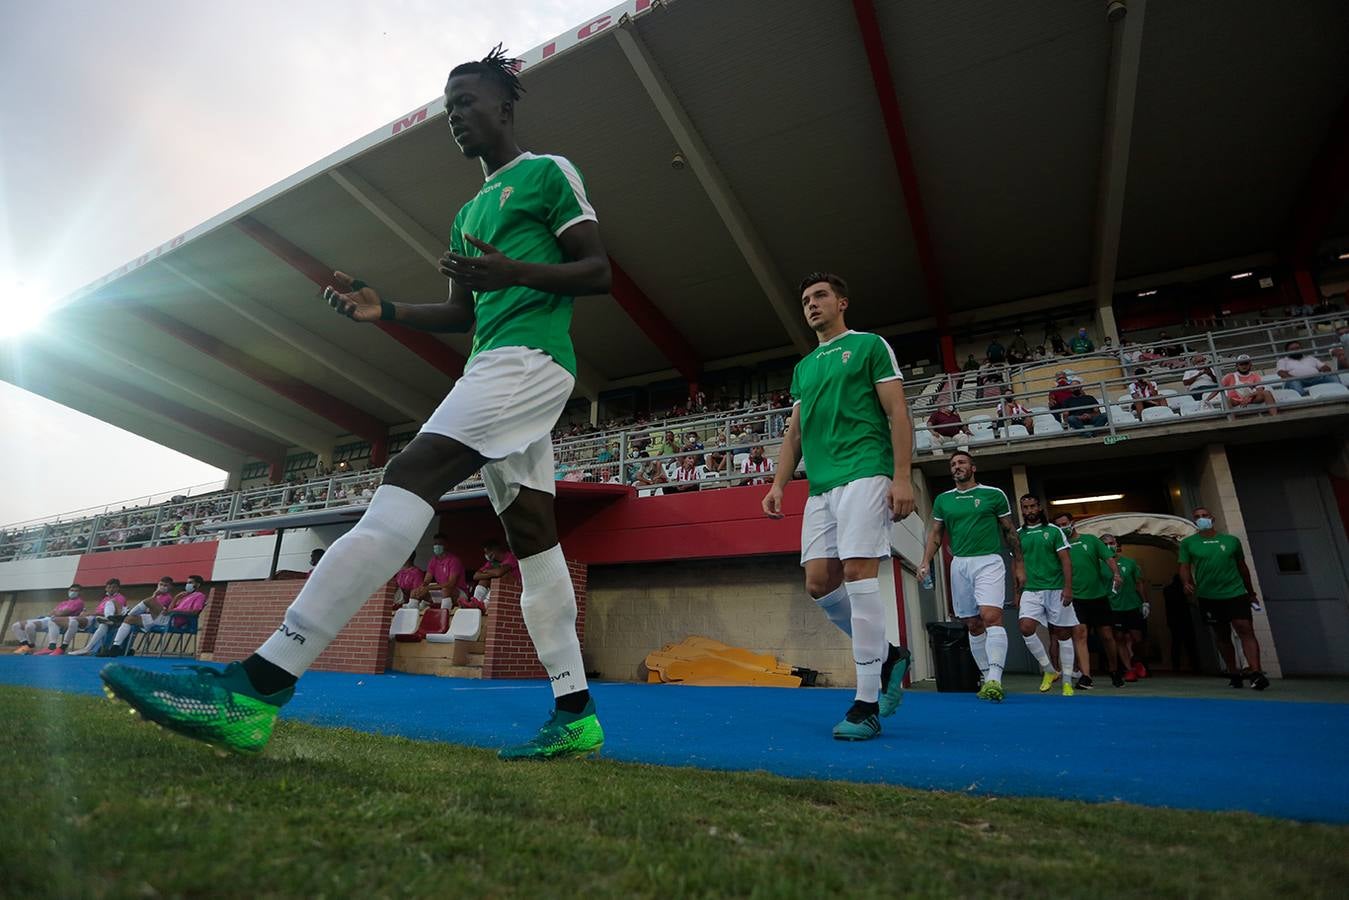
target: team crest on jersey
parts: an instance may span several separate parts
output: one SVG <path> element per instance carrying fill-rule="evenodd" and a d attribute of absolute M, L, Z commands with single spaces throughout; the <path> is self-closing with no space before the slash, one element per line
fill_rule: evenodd
<path fill-rule="evenodd" d="M 513 186 L 506 186 L 501 190 L 499 205 L 499 209 L 504 209 L 504 205 L 513 193 Z"/>
<path fill-rule="evenodd" d="M 981 499 L 977 497 L 973 499 L 973 504 L 976 509 L 981 505 Z"/>
<path fill-rule="evenodd" d="M 847 364 L 853 352 L 849 350 L 843 350 L 841 357 L 843 364 Z"/>

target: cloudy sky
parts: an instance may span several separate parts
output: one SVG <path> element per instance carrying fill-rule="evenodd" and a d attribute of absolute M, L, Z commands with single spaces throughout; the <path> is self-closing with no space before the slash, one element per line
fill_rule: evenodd
<path fill-rule="evenodd" d="M 35 292 L 60 297 L 436 96 L 451 65 L 482 54 L 499 40 L 516 52 L 535 46 L 611 6 L 614 0 L 494 0 L 488 4 L 449 0 L 294 0 L 284 3 L 238 0 L 230 3 L 86 0 L 0 0 L 0 237 L 0 317 L 10 320 Z M 221 480 L 224 472 L 0 381 L 0 524 Z"/>

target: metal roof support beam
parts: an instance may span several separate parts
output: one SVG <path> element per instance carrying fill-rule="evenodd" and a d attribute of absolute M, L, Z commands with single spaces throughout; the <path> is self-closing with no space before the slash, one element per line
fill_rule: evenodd
<path fill-rule="evenodd" d="M 1112 30 L 1100 175 L 1097 200 L 1095 237 L 1093 243 L 1092 273 L 1098 320 L 1103 337 L 1110 336 L 1118 343 L 1119 336 L 1113 311 L 1113 304 L 1138 77 L 1140 62 L 1146 0 L 1127 0 L 1126 15 L 1108 25 Z"/>
<path fill-rule="evenodd" d="M 234 222 L 234 226 L 321 288 L 333 285 L 332 269 L 251 216 L 244 216 Z M 390 322 L 376 322 L 375 325 L 418 357 L 446 375 L 456 378 L 462 374 L 465 360 L 458 352 L 426 332 L 418 331 Z"/>
<path fill-rule="evenodd" d="M 371 444 L 372 460 L 383 453 L 388 444 L 388 426 L 375 417 L 326 392 L 300 381 L 251 355 L 158 310 L 143 306 L 128 307 L 128 312 L 169 335 L 245 375 L 276 393 L 367 441 Z"/>
<path fill-rule="evenodd" d="M 199 403 L 256 424 L 257 429 L 289 444 L 312 451 L 325 458 L 330 456 L 334 441 L 333 436 L 300 423 L 285 413 L 214 384 L 181 368 L 167 365 L 153 355 L 138 355 L 127 352 L 114 342 L 87 338 L 66 330 L 60 336 L 61 342 L 69 341 L 83 347 L 91 356 L 106 357 L 129 369 L 136 370 L 154 381 L 186 394 Z"/>
<path fill-rule="evenodd" d="M 248 320 L 311 360 L 322 365 L 335 376 L 365 391 L 415 421 L 424 421 L 435 408 L 438 401 L 411 388 L 398 384 L 391 388 L 387 386 L 391 379 L 387 374 L 354 357 L 348 352 L 316 335 L 256 301 L 228 288 L 211 288 L 207 279 L 186 263 L 164 259 L 156 263 L 190 286 Z"/>
<path fill-rule="evenodd" d="M 944 369 L 954 371 L 958 368 L 948 322 L 949 314 L 943 283 L 923 205 L 916 170 L 873 0 L 853 0 L 853 10 L 861 32 L 861 36 L 902 192 L 920 266 L 924 279 L 928 304 L 936 321 L 940 339 Z"/>
<path fill-rule="evenodd" d="M 1349 93 L 1345 94 L 1295 200 L 1279 251 L 1285 261 L 1295 267 L 1305 267 L 1317 251 L 1320 242 L 1336 213 L 1349 195 Z"/>
<path fill-rule="evenodd" d="M 616 260 L 610 257 L 612 280 L 610 293 L 634 323 L 688 382 L 696 383 L 700 376 L 702 366 L 695 349 L 676 327 L 647 296 Z"/>
<path fill-rule="evenodd" d="M 711 153 L 671 89 L 665 77 L 636 33 L 634 23 L 626 17 L 613 32 L 620 48 L 684 155 L 690 168 L 716 210 L 798 352 L 807 353 L 817 345 L 816 338 L 805 323 L 790 284 L 777 269 L 764 243 L 757 233 Z"/>
<path fill-rule="evenodd" d="M 384 194 L 350 169 L 334 169 L 327 174 L 357 202 L 435 270 L 439 272 L 439 259 L 443 252 L 443 242 L 438 240 Z M 577 386 L 586 397 L 596 398 L 604 385 L 604 379 L 593 366 L 578 357 L 577 362 Z"/>

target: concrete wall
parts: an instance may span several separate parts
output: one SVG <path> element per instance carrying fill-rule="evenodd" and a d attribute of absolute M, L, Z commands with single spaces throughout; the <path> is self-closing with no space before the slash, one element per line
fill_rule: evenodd
<path fill-rule="evenodd" d="M 75 580 L 81 556 L 61 556 L 44 558 L 13 560 L 0 562 L 0 583 L 6 591 L 20 592 L 52 588 L 65 588 Z"/>

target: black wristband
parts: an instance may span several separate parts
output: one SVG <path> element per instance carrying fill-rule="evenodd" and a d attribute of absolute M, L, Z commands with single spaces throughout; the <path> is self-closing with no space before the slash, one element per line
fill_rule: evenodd
<path fill-rule="evenodd" d="M 380 302 L 381 313 L 380 317 L 382 321 L 391 321 L 395 320 L 396 307 L 393 303 L 382 299 Z"/>
<path fill-rule="evenodd" d="M 351 290 L 358 291 L 368 287 L 367 283 L 358 279 L 354 279 L 351 284 Z"/>

